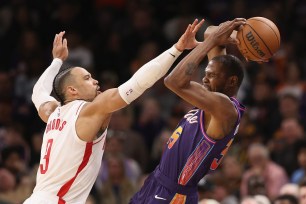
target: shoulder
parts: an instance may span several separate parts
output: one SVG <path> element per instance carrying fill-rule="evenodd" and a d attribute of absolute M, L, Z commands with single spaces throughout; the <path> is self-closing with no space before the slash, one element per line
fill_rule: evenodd
<path fill-rule="evenodd" d="M 216 96 L 216 100 L 215 104 L 216 108 L 215 114 L 211 114 L 215 116 L 220 116 L 221 119 L 225 119 L 230 120 L 237 117 L 237 113 L 235 105 L 231 98 L 224 94 L 220 93 L 214 93 Z"/>

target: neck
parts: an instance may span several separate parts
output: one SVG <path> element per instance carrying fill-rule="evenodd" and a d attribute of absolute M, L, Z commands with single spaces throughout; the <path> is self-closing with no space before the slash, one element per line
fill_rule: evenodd
<path fill-rule="evenodd" d="M 83 100 L 78 98 L 77 98 L 75 99 L 68 99 L 64 101 L 63 105 L 65 105 L 73 101 L 78 100 Z"/>
<path fill-rule="evenodd" d="M 224 94 L 228 96 L 229 97 L 235 97 L 236 99 L 237 94 L 237 90 L 229 89 L 230 90 L 225 90 Z"/>

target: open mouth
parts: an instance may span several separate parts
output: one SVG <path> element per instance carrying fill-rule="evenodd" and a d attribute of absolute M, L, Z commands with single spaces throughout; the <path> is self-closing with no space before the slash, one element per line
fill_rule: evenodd
<path fill-rule="evenodd" d="M 206 89 L 210 90 L 210 86 L 207 84 L 203 83 L 203 85 Z"/>
<path fill-rule="evenodd" d="M 97 90 L 95 91 L 97 91 L 97 95 L 103 92 L 100 90 L 100 86 L 97 86 Z"/>

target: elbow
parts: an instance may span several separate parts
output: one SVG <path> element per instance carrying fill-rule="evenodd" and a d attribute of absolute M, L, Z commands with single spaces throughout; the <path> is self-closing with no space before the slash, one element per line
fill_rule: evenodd
<path fill-rule="evenodd" d="M 169 81 L 169 80 L 168 76 L 164 78 L 164 84 L 167 88 L 170 82 Z"/>
<path fill-rule="evenodd" d="M 167 88 L 171 89 L 175 88 L 174 87 L 175 82 L 174 84 L 173 81 L 170 75 L 168 75 L 168 76 L 164 78 L 164 83 Z"/>
<path fill-rule="evenodd" d="M 164 78 L 164 83 L 167 88 L 173 91 L 179 90 L 187 86 L 186 82 L 184 81 L 185 80 L 180 78 L 174 77 L 174 76 L 170 74 L 169 76 L 168 74 L 168 76 Z"/>
<path fill-rule="evenodd" d="M 176 93 L 181 89 L 181 85 L 178 81 L 174 79 L 170 76 L 168 76 L 164 79 L 164 83 L 167 88 L 172 91 Z"/>

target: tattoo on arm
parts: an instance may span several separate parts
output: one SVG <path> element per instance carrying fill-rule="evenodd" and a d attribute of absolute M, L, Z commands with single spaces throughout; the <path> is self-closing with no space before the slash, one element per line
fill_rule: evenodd
<path fill-rule="evenodd" d="M 185 72 L 186 75 L 192 75 L 197 66 L 195 63 L 188 63 L 187 66 L 188 66 Z"/>

